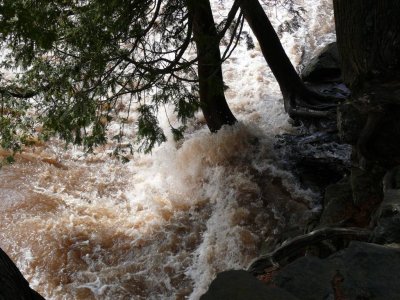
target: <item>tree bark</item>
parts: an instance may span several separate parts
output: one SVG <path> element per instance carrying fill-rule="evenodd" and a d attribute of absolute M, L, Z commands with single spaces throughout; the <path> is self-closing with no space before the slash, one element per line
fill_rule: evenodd
<path fill-rule="evenodd" d="M 384 156 L 390 159 L 395 159 L 397 150 L 389 155 L 383 155 L 382 150 L 393 142 L 387 141 L 376 150 L 376 139 L 378 135 L 383 135 L 389 130 L 398 131 L 397 117 L 392 114 L 400 110 L 400 24 L 399 20 L 400 10 L 400 2 L 395 0 L 376 1 L 372 0 L 334 0 L 334 7 L 338 49 L 342 63 L 342 71 L 345 82 L 352 90 L 352 102 L 357 106 L 359 113 L 367 116 L 367 120 L 356 144 L 358 152 L 366 158 L 372 160 L 383 160 Z"/>
<path fill-rule="evenodd" d="M 13 300 L 17 299 L 26 300 L 44 300 L 44 298 L 35 291 L 30 288 L 28 283 L 14 263 L 12 261 L 2 249 L 0 249 L 0 299 L 5 300 Z"/>
<path fill-rule="evenodd" d="M 187 0 L 188 9 L 190 14 L 193 19 L 193 37 L 197 48 L 198 64 L 199 90 L 201 107 L 208 126 L 212 132 L 216 132 L 224 125 L 231 125 L 235 123 L 236 119 L 230 110 L 224 94 L 224 85 L 221 66 L 221 56 L 219 46 L 219 38 L 216 29 L 209 0 Z"/>
<path fill-rule="evenodd" d="M 400 1 L 394 0 L 377 1 L 375 0 L 354 0 L 350 1 L 342 0 L 333 0 L 334 7 L 337 42 L 342 64 L 342 71 L 345 82 L 349 85 L 353 93 L 357 93 L 362 89 L 366 82 L 370 82 L 374 80 L 388 80 L 400 77 L 400 23 L 399 19 L 400 11 Z"/>
<path fill-rule="evenodd" d="M 286 98 L 290 98 L 294 95 L 303 90 L 303 84 L 301 80 L 290 61 L 273 27 L 258 0 L 241 0 L 239 3 L 245 18 L 259 42 L 263 55 L 275 77 L 277 80 L 283 95 Z"/>
<path fill-rule="evenodd" d="M 309 90 L 304 84 L 297 73 L 289 59 L 277 35 L 264 10 L 258 0 L 238 0 L 241 9 L 245 18 L 257 39 L 260 45 L 263 55 L 275 77 L 280 87 L 284 100 L 285 108 L 290 114 L 290 110 L 300 106 L 317 109 L 331 108 L 331 104 L 321 102 L 321 96 Z"/>
<path fill-rule="evenodd" d="M 361 205 L 371 203 L 378 203 L 383 200 L 382 179 L 386 171 L 400 164 L 400 124 L 399 120 L 400 106 L 400 2 L 396 0 L 377 1 L 373 0 L 333 0 L 334 8 L 338 50 L 341 57 L 342 73 L 345 83 L 350 87 L 352 95 L 347 104 L 339 108 L 339 119 L 343 120 L 342 124 L 352 124 L 341 128 L 341 136 L 353 136 L 349 140 L 353 147 L 351 180 L 353 192 L 353 200 Z M 359 128 L 351 135 L 352 128 Z"/>

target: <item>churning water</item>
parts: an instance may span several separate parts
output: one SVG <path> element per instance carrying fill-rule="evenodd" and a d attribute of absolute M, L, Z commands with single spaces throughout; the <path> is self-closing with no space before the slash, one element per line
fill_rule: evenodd
<path fill-rule="evenodd" d="M 56 139 L 44 145 L 38 145 L 19 155 L 15 164 L 0 169 L 0 245 L 13 259 L 34 288 L 49 299 L 198 299 L 218 271 L 243 268 L 258 255 L 262 241 L 266 239 L 278 239 L 283 230 L 303 224 L 311 213 L 313 193 L 299 189 L 290 173 L 280 170 L 277 166 L 274 147 L 275 135 L 290 131 L 278 88 L 256 44 L 256 49 L 247 50 L 245 45 L 239 46 L 232 57 L 224 64 L 224 78 L 229 88 L 226 94 L 231 108 L 241 122 L 232 128 L 226 128 L 215 134 L 209 134 L 200 115 L 190 126 L 183 142 L 175 143 L 172 138 L 148 155 L 134 153 L 129 162 L 124 164 L 108 156 L 112 145 L 104 146 L 90 156 L 75 147 L 66 148 Z M 330 1 L 320 0 L 298 0 L 299 4 L 307 10 L 303 15 L 305 20 L 293 34 L 283 34 L 284 45 L 295 65 L 334 37 Z M 272 21 L 277 25 L 288 18 L 285 8 L 268 8 Z M 231 2 L 214 0 L 215 16 L 218 20 L 226 14 Z M 164 125 L 175 121 L 162 116 Z M 130 123 L 134 125 L 136 115 L 130 115 Z M 116 130 L 117 126 L 111 125 L 110 133 Z M 126 129 L 129 136 L 129 124 Z"/>

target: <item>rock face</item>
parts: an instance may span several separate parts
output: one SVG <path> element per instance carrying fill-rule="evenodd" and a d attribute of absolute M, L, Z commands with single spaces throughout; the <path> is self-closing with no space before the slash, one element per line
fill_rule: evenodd
<path fill-rule="evenodd" d="M 288 170 L 297 177 L 302 187 L 311 189 L 316 192 L 323 193 L 327 186 L 340 180 L 350 167 L 349 161 L 351 148 L 347 145 L 341 144 L 335 131 L 327 131 L 322 132 L 299 134 L 285 134 L 278 137 L 278 141 L 275 145 L 275 149 L 279 150 L 281 154 L 281 160 L 286 163 L 280 167 Z M 335 152 L 335 156 L 330 154 Z"/>
<path fill-rule="evenodd" d="M 229 299 L 246 300 L 250 299 L 321 300 L 325 299 L 350 300 L 372 299 L 381 300 L 398 300 L 400 293 L 400 280 L 398 276 L 400 272 L 400 249 L 392 248 L 375 244 L 360 242 L 351 242 L 348 248 L 336 253 L 325 259 L 321 259 L 313 256 L 303 257 L 287 265 L 276 274 L 268 285 L 259 281 L 244 271 L 231 271 L 220 273 L 210 286 L 209 290 L 200 300 L 209 300 L 216 299 L 220 300 Z"/>
<path fill-rule="evenodd" d="M 44 298 L 35 291 L 30 288 L 28 283 L 16 266 L 3 250 L 0 249 L 0 300 L 44 300 Z"/>
<path fill-rule="evenodd" d="M 338 49 L 335 42 L 324 47 L 304 68 L 301 74 L 303 81 L 310 82 L 320 82 L 335 81 L 339 81 L 341 76 L 340 63 Z"/>
<path fill-rule="evenodd" d="M 379 243 L 400 243 L 400 167 L 396 167 L 388 172 L 385 176 L 384 181 L 384 185 L 385 187 L 383 200 L 375 215 L 376 226 L 372 238 L 373 241 Z"/>
<path fill-rule="evenodd" d="M 300 299 L 308 300 L 335 299 L 345 299 L 349 300 L 363 299 L 392 300 L 399 299 L 400 291 L 400 281 L 397 274 L 400 272 L 400 250 L 374 244 L 359 242 L 352 242 L 348 248 L 329 257 L 323 260 L 313 257 L 304 257 L 287 266 L 278 273 L 274 279 L 275 284 L 291 293 Z"/>
<path fill-rule="evenodd" d="M 204 300 L 240 300 L 244 299 L 249 300 L 298 300 L 298 299 L 286 291 L 276 287 L 268 287 L 249 273 L 241 270 L 235 271 L 228 271 L 220 273 L 210 286 L 208 291 L 199 299 Z"/>
<path fill-rule="evenodd" d="M 352 192 L 351 185 L 347 177 L 340 181 L 327 187 L 325 192 L 324 203 L 324 208 L 318 225 L 322 227 L 327 226 L 331 226 L 342 222 L 351 219 L 355 213 L 356 209 L 352 201 Z"/>

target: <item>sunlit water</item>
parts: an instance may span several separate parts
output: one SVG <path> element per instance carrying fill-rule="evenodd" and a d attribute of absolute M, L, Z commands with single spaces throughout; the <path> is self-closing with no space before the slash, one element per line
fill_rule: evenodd
<path fill-rule="evenodd" d="M 200 115 L 190 126 L 183 142 L 177 144 L 171 140 L 158 147 L 151 155 L 135 154 L 126 165 L 108 156 L 109 146 L 97 149 L 95 154 L 87 155 L 78 148 L 65 149 L 62 143 L 55 141 L 30 149 L 17 157 L 17 163 L 0 169 L 0 202 L 1 218 L 0 245 L 13 259 L 34 288 L 48 299 L 198 299 L 218 271 L 244 268 L 259 254 L 262 241 L 266 239 L 278 239 L 281 232 L 304 224 L 312 209 L 313 193 L 299 189 L 291 174 L 279 169 L 274 148 L 275 135 L 291 131 L 277 87 L 256 44 L 256 48 L 250 51 L 242 44 L 224 65 L 224 78 L 229 88 L 226 93 L 231 108 L 241 122 L 232 128 L 226 128 L 214 135 L 209 134 Z M 293 35 L 284 34 L 283 39 L 288 53 L 295 64 L 333 38 L 330 1 L 299 0 L 308 11 L 303 15 L 307 22 Z M 286 13 L 282 8 L 268 10 L 273 21 L 277 25 L 284 20 Z M 230 3 L 215 0 L 216 18 L 226 15 Z M 161 115 L 166 127 L 169 120 Z M 130 121 L 134 124 L 135 116 Z"/>

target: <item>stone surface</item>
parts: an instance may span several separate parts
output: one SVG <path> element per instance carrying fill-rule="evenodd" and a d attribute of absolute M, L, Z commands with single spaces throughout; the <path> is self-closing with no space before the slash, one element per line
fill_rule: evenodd
<path fill-rule="evenodd" d="M 284 267 L 273 276 L 271 285 L 266 285 L 245 271 L 229 271 L 220 273 L 212 283 L 207 293 L 202 296 L 200 300 L 249 299 L 255 300 L 259 299 L 290 300 L 294 299 L 305 300 L 342 299 L 351 300 L 371 299 L 380 300 L 399 300 L 400 288 L 400 249 L 381 245 L 361 242 L 351 242 L 349 247 L 324 259 L 311 256 L 302 257 Z"/>
<path fill-rule="evenodd" d="M 17 267 L 14 263 L 1 248 L 0 251 L 0 300 L 44 300 L 44 298 L 35 291 L 31 289 L 28 282 L 23 276 Z"/>
<path fill-rule="evenodd" d="M 348 248 L 333 255 L 326 259 L 321 259 L 314 257 L 304 257 L 299 259 L 283 268 L 274 278 L 274 283 L 302 300 L 341 299 L 351 300 L 362 299 L 391 300 L 399 299 L 400 291 L 400 280 L 398 276 L 400 269 L 400 250 L 369 243 L 357 242 L 352 242 Z"/>
<path fill-rule="evenodd" d="M 276 287 L 269 287 L 254 277 L 249 272 L 237 270 L 238 271 L 228 271 L 219 273 L 216 279 L 211 284 L 207 293 L 200 297 L 201 300 L 294 300 L 298 299 L 286 291 Z"/>
<path fill-rule="evenodd" d="M 332 291 L 331 290 L 330 282 L 335 273 L 325 261 L 313 256 L 303 257 L 288 265 L 281 270 L 274 278 L 274 284 L 290 292 L 298 297 L 299 299 L 316 300 L 326 299 Z"/>
<path fill-rule="evenodd" d="M 282 152 L 282 157 L 281 161 L 285 161 L 286 164 L 281 167 L 288 170 L 298 178 L 303 188 L 323 193 L 328 185 L 336 182 L 342 178 L 344 173 L 348 172 L 351 146 L 340 143 L 335 132 L 328 132 L 319 132 L 312 134 L 302 134 L 294 135 L 286 134 L 278 137 L 278 141 L 274 147 Z"/>
<path fill-rule="evenodd" d="M 383 200 L 382 187 L 382 179 L 384 174 L 382 174 L 382 170 L 377 168 L 372 168 L 369 170 L 364 170 L 360 168 L 354 167 L 351 170 L 351 183 L 353 194 L 353 200 L 354 204 L 358 207 L 365 206 L 373 206 Z"/>
<path fill-rule="evenodd" d="M 340 67 L 340 63 L 338 51 L 337 47 L 336 42 L 326 45 L 306 66 L 302 71 L 301 76 L 304 81 L 312 82 L 331 81 L 336 81 L 340 80 L 341 74 Z"/>
<path fill-rule="evenodd" d="M 385 244 L 390 243 L 400 243 L 400 166 L 388 171 L 384 178 L 384 196 L 383 201 L 377 211 L 375 217 L 376 226 L 373 235 L 372 240 L 377 243 Z"/>
<path fill-rule="evenodd" d="M 400 283 L 398 275 L 400 271 L 400 250 L 368 243 L 353 242 L 348 249 L 331 257 L 329 261 L 343 273 L 342 291 L 344 296 L 348 299 L 383 299 L 388 300 L 393 299 L 399 299 L 400 291 Z"/>
<path fill-rule="evenodd" d="M 374 230 L 372 238 L 373 242 L 380 243 L 378 244 L 383 244 L 400 243 L 400 214 L 398 213 L 394 215 L 386 217 L 379 220 L 377 225 Z"/>
<path fill-rule="evenodd" d="M 355 207 L 353 203 L 352 196 L 352 191 L 348 176 L 340 181 L 327 187 L 325 192 L 324 207 L 320 220 L 319 227 L 334 225 L 352 218 L 355 211 Z"/>

